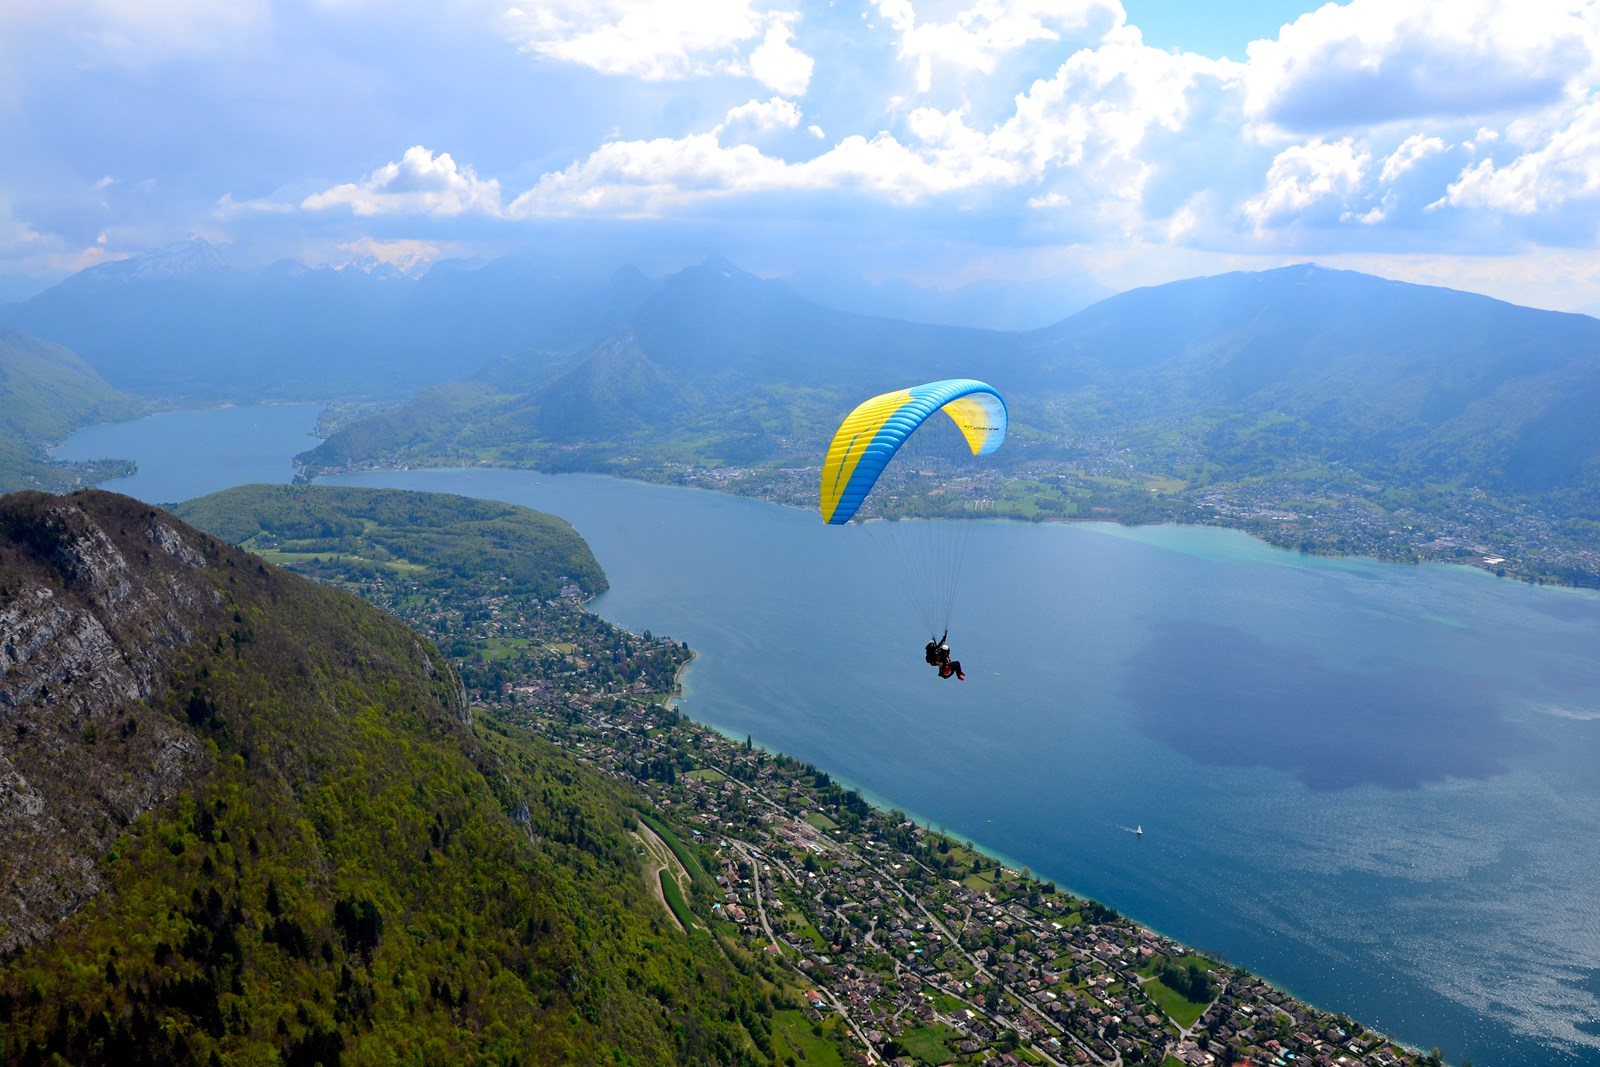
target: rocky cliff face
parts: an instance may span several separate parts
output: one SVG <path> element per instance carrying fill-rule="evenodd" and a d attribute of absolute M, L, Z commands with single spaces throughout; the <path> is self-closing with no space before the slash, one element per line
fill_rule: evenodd
<path fill-rule="evenodd" d="M 186 652 L 198 638 L 210 642 L 226 631 L 229 620 L 213 563 L 219 546 L 154 509 L 122 496 L 89 491 L 65 497 L 25 492 L 0 499 L 0 954 L 39 940 L 104 885 L 99 862 L 112 840 L 138 815 L 172 798 L 186 784 L 204 773 L 215 754 L 200 734 L 161 703 Z"/>

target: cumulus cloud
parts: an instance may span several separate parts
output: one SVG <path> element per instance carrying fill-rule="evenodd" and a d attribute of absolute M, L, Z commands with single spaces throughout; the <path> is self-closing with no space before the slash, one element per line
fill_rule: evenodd
<path fill-rule="evenodd" d="M 4 199 L 0 199 L 0 262 L 22 259 L 34 253 L 47 243 L 47 239 L 26 223 L 14 217 L 12 205 Z"/>
<path fill-rule="evenodd" d="M 775 96 L 764 103 L 753 99 L 728 111 L 724 125 L 729 128 L 748 124 L 761 131 L 790 130 L 797 128 L 802 116 L 799 108 L 792 102 Z"/>
<path fill-rule="evenodd" d="M 1371 155 L 1348 137 L 1335 142 L 1314 141 L 1286 149 L 1275 157 L 1268 172 L 1265 190 L 1245 203 L 1244 209 L 1259 231 L 1276 221 L 1301 214 L 1314 205 L 1339 206 L 1361 187 L 1371 160 Z M 1350 212 L 1342 210 L 1336 213 L 1346 217 Z"/>
<path fill-rule="evenodd" d="M 1404 119 L 1482 116 L 1556 104 L 1593 77 L 1600 54 L 1600 16 L 1587 0 L 1550 0 L 1513 4 L 1498 0 L 1352 0 L 1344 5 L 1330 3 L 1286 26 L 1277 40 L 1254 41 L 1249 47 L 1247 111 L 1254 119 L 1296 132 L 1328 132 Z"/>
<path fill-rule="evenodd" d="M 611 142 L 563 170 L 543 175 L 534 187 L 517 197 L 507 209 L 513 217 L 557 216 L 596 213 L 627 217 L 642 217 L 661 213 L 662 209 L 710 194 L 777 188 L 783 184 L 776 176 L 785 165 L 751 145 L 721 146 L 714 132 L 679 138 Z"/>
<path fill-rule="evenodd" d="M 54 273 L 74 272 L 119 256 L 108 253 L 105 231 L 97 234 L 94 243 L 86 245 L 65 240 L 59 235 L 42 233 L 27 222 L 16 217 L 14 205 L 0 193 L 0 266 L 11 267 L 21 265 Z"/>
<path fill-rule="evenodd" d="M 1123 23 L 1123 11 L 1119 0 L 980 0 L 948 21 L 919 22 L 911 0 L 877 0 L 877 11 L 897 35 L 901 57 L 915 61 L 918 88 L 925 93 L 931 88 L 934 64 L 947 64 L 958 70 L 991 74 L 999 60 L 1037 41 L 1059 41 L 1064 33 L 1099 24 L 1108 28 Z"/>
<path fill-rule="evenodd" d="M 1445 151 L 1446 145 L 1438 136 L 1428 136 L 1418 133 L 1409 136 L 1384 160 L 1379 178 L 1382 184 L 1391 184 L 1401 176 L 1410 171 L 1421 161 L 1431 155 Z"/>
<path fill-rule="evenodd" d="M 813 72 L 814 60 L 790 44 L 792 33 L 786 22 L 775 18 L 768 27 L 763 43 L 750 54 L 750 67 L 753 75 L 765 85 L 784 95 L 799 96 L 805 94 Z"/>
<path fill-rule="evenodd" d="M 1108 34 L 1101 47 L 1075 52 L 1050 79 L 1038 81 L 1016 103 L 1015 115 L 997 131 L 996 139 L 1011 151 L 1033 158 L 1037 166 L 1052 163 L 1074 165 L 1082 161 L 1091 144 L 1122 163 L 1137 162 L 1139 147 L 1152 129 L 1179 130 L 1185 124 L 1196 96 L 1214 96 L 1227 90 L 1238 65 L 1191 54 L 1173 54 L 1143 46 L 1136 30 L 1127 28 Z"/>
<path fill-rule="evenodd" d="M 424 146 L 414 146 L 406 151 L 400 161 L 385 164 L 358 182 L 342 184 L 303 199 L 300 207 L 315 211 L 348 206 L 356 215 L 367 216 L 399 212 L 451 217 L 473 211 L 495 216 L 501 213 L 501 193 L 497 179 L 480 180 L 471 166 L 459 166 L 449 153 L 435 154 Z"/>
<path fill-rule="evenodd" d="M 689 8 L 675 0 L 540 0 L 507 10 L 504 20 L 514 41 L 524 50 L 548 59 L 574 63 L 606 74 L 632 76 L 647 80 L 677 80 L 719 73 L 749 74 L 781 94 L 803 94 L 812 75 L 812 59 L 791 44 L 793 12 L 763 10 L 752 0 L 699 0 Z"/>
<path fill-rule="evenodd" d="M 548 174 L 509 206 L 513 215 L 602 213 L 636 216 L 661 214 L 687 202 L 750 192 L 831 190 L 876 194 L 902 204 L 972 190 L 1051 184 L 1058 179 L 1077 189 L 1047 187 L 1025 199 L 1029 206 L 1055 207 L 1085 200 L 1136 200 L 1151 165 L 1139 152 L 1145 136 L 1153 129 L 1174 133 L 1182 128 L 1196 97 L 1219 93 L 1236 78 L 1236 63 L 1144 48 L 1135 29 L 1114 30 L 1098 48 L 1075 52 L 1050 79 L 1039 81 L 1015 101 L 1013 113 L 998 125 L 974 124 L 963 109 L 914 108 L 905 115 L 903 136 L 887 132 L 846 137 L 821 154 L 796 163 L 765 154 L 748 145 L 723 145 L 722 136 L 750 123 L 762 129 L 798 128 L 800 109 L 779 97 L 732 108 L 725 123 L 708 133 L 683 137 L 611 142 L 559 172 Z"/>
<path fill-rule="evenodd" d="M 1541 210 L 1557 208 L 1571 200 L 1600 198 L 1600 103 L 1589 103 L 1578 109 L 1571 121 L 1534 149 L 1517 155 L 1502 167 L 1489 157 L 1464 170 L 1456 181 L 1449 186 L 1441 202 L 1456 207 L 1485 209 L 1527 216 Z"/>
<path fill-rule="evenodd" d="M 924 151 L 913 150 L 889 134 L 847 136 L 825 153 L 795 164 L 768 154 L 749 144 L 722 145 L 717 131 L 680 138 L 612 142 L 561 171 L 544 175 L 536 185 L 513 201 L 508 210 L 512 216 L 531 217 L 595 214 L 629 218 L 654 217 L 691 203 L 738 194 L 830 190 L 872 193 L 900 203 L 911 203 L 932 196 L 988 184 L 1014 182 L 1019 172 L 1016 163 L 989 155 L 973 144 L 956 119 L 928 120 L 929 124 L 954 123 L 941 134 L 945 142 Z"/>
<path fill-rule="evenodd" d="M 156 244 L 205 224 L 301 249 L 311 234 L 328 255 L 373 254 L 370 217 L 385 216 L 380 238 L 522 240 L 539 217 L 681 218 L 680 233 L 704 220 L 793 212 L 794 219 L 906 218 L 880 205 L 914 205 L 918 219 L 1014 246 L 1096 241 L 1198 266 L 1198 256 L 1317 255 L 1448 248 L 1452 254 L 1574 243 L 1600 215 L 1600 0 L 1341 0 L 1300 17 L 1275 40 L 1254 42 L 1245 63 L 1147 47 L 1117 0 L 703 0 L 447 0 L 442 14 L 424 0 L 245 0 L 221 7 L 204 0 L 0 0 L 0 142 L 26 145 L 0 190 L 26 209 L 26 227 L 0 218 L 0 260 L 95 255 L 94 237 L 104 229 L 112 254 L 139 247 L 134 211 Z M 343 41 L 381 10 L 386 18 L 382 48 L 287 54 L 302 40 Z M 215 149 L 189 150 L 192 128 L 247 131 Z M 150 123 L 122 122 L 97 106 L 109 99 Z M 484 154 L 466 159 L 421 146 L 444 143 Z M 518 99 L 562 102 L 518 117 Z M 483 99 L 507 101 L 505 113 L 483 118 Z M 205 108 L 176 106 L 177 85 Z M 79 87 L 72 71 L 97 68 Z"/>

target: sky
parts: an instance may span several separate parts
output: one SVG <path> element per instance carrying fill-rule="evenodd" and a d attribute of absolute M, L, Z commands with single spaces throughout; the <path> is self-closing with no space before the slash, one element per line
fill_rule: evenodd
<path fill-rule="evenodd" d="M 1348 0 L 1344 2 L 1141 0 L 69 0 L 3 0 L 0 4 L 0 300 L 22 298 L 81 268 L 199 236 L 228 247 L 237 262 L 390 263 L 414 272 L 437 260 L 535 250 L 557 262 L 664 272 L 718 253 L 763 276 L 813 271 L 947 287 L 983 280 L 1086 279 L 1114 291 L 1192 276 L 1310 261 L 1562 310 L 1600 312 L 1600 0 Z"/>

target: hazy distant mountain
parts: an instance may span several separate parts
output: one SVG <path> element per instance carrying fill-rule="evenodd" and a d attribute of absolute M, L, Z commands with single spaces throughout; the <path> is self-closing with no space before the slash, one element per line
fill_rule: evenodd
<path fill-rule="evenodd" d="M 23 488 L 63 488 L 95 473 L 92 468 L 51 463 L 45 450 L 77 430 L 92 423 L 132 417 L 140 408 L 133 399 L 115 390 L 70 350 L 0 326 L 0 492 Z"/>
<path fill-rule="evenodd" d="M 633 441 L 670 449 L 669 438 L 685 434 L 683 461 L 745 462 L 771 457 L 774 438 L 807 437 L 849 397 L 943 377 L 978 375 L 1013 378 L 1025 338 L 1017 334 L 880 319 L 826 308 L 798 297 L 783 282 L 761 279 L 716 256 L 661 280 L 638 306 L 625 326 L 540 379 L 514 360 L 503 361 L 464 386 L 428 390 L 399 410 L 357 423 L 335 434 L 305 458 L 312 468 L 436 450 L 463 458 L 486 448 L 503 458 L 581 465 Z M 545 454 L 544 444 L 562 449 L 560 460 Z"/>
<path fill-rule="evenodd" d="M 198 239 L 159 252 L 89 268 L 27 301 L 0 311 L 4 321 L 73 348 L 114 386 L 149 395 L 222 398 L 325 395 L 338 390 L 356 390 L 375 377 L 415 388 L 430 380 L 378 350 L 377 330 L 401 305 L 414 283 L 408 279 L 355 270 L 310 269 L 287 261 L 258 271 L 235 268 L 222 251 Z"/>
<path fill-rule="evenodd" d="M 759 279 L 717 256 L 664 279 L 658 291 L 642 305 L 629 324 L 642 350 L 664 367 L 692 376 L 757 382 L 870 387 L 874 383 L 932 379 L 972 373 L 980 366 L 994 370 L 1020 350 L 1020 337 L 999 332 L 907 322 L 838 311 L 796 296 L 783 282 Z"/>
<path fill-rule="evenodd" d="M 459 353 L 456 373 L 435 376 L 433 380 L 466 375 L 497 356 L 516 355 L 541 365 L 541 356 L 560 362 L 575 349 L 613 331 L 627 321 L 656 285 L 633 266 L 620 268 L 608 278 L 564 272 L 553 268 L 541 255 L 526 253 L 489 261 L 448 260 L 434 265 L 415 285 L 392 325 L 396 346 L 413 349 L 425 367 L 427 353 Z"/>
<path fill-rule="evenodd" d="M 899 278 L 873 283 L 858 276 L 808 269 L 787 276 L 782 280 L 797 295 L 825 306 L 859 314 L 926 323 L 1003 330 L 1031 330 L 1052 324 L 1113 293 L 1087 274 L 1064 274 L 1023 282 L 980 281 L 949 289 L 919 286 Z"/>
<path fill-rule="evenodd" d="M 482 263 L 441 262 L 419 281 L 383 264 L 337 269 L 283 261 L 261 269 L 238 268 L 226 252 L 198 238 L 157 252 L 90 268 L 27 301 L 0 308 L 0 320 L 74 349 L 115 386 L 148 395 L 209 398 L 401 396 L 436 382 L 466 376 L 497 355 L 527 349 L 564 352 L 615 329 L 647 293 L 651 284 L 635 271 L 621 271 L 611 279 L 566 276 L 545 268 L 534 255 Z"/>
<path fill-rule="evenodd" d="M 1027 384 L 1043 390 L 1073 378 L 1089 381 L 1116 398 L 1121 422 L 1142 420 L 1171 428 L 1189 418 L 1274 416 L 1274 431 L 1253 444 L 1233 441 L 1282 468 L 1305 460 L 1307 453 L 1426 480 L 1466 479 L 1510 492 L 1540 492 L 1594 482 L 1600 471 L 1600 370 L 1600 319 L 1519 307 L 1479 295 L 1304 265 L 1276 270 L 1196 279 L 1120 294 L 1034 335 L 1038 360 Z M 1221 455 L 1228 449 L 1213 430 L 1210 451 Z"/>
<path fill-rule="evenodd" d="M 876 301 L 869 291 L 847 311 L 798 296 L 785 282 L 763 280 L 717 258 L 657 282 L 626 266 L 608 278 L 566 271 L 535 251 L 488 261 L 442 260 L 417 279 L 384 264 L 336 269 L 283 260 L 264 268 L 240 267 L 229 252 L 199 238 L 155 252 L 90 268 L 27 300 L 0 308 L 0 321 L 73 348 L 113 385 L 145 395 L 221 399 L 403 396 L 433 384 L 466 378 L 488 365 L 491 379 L 528 386 L 569 364 L 574 354 L 629 325 L 647 353 L 682 372 L 754 370 L 776 362 L 780 377 L 829 375 L 871 366 L 894 353 L 906 363 L 957 372 L 972 338 L 942 326 L 894 320 L 892 312 L 905 309 L 907 318 L 1038 319 L 1039 312 L 1021 288 L 969 286 L 949 293 L 902 288 L 900 300 Z M 834 285 L 832 303 L 850 305 L 844 297 L 860 286 Z M 1082 301 L 1050 294 L 1045 301 L 1062 309 Z M 856 350 L 880 352 L 864 363 Z"/>

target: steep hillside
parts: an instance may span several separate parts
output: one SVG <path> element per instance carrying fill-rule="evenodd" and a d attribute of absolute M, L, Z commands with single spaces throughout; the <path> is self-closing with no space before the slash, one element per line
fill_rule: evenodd
<path fill-rule="evenodd" d="M 762 996 L 705 941 L 678 933 L 640 877 L 623 793 L 554 749 L 470 720 L 457 678 L 433 647 L 396 621 L 346 594 L 316 586 L 127 498 L 87 490 L 65 498 L 23 493 L 0 499 L 0 728 L 8 742 L 0 763 L 0 868 L 8 872 L 0 908 L 0 1029 L 5 1063 L 415 1062 L 642 1063 L 764 1062 L 738 1022 Z"/>
<path fill-rule="evenodd" d="M 0 326 L 0 492 L 24 488 L 61 488 L 112 475 L 111 464 L 68 464 L 51 462 L 45 448 L 91 423 L 131 417 L 140 410 L 136 401 L 111 387 L 71 350 Z"/>

